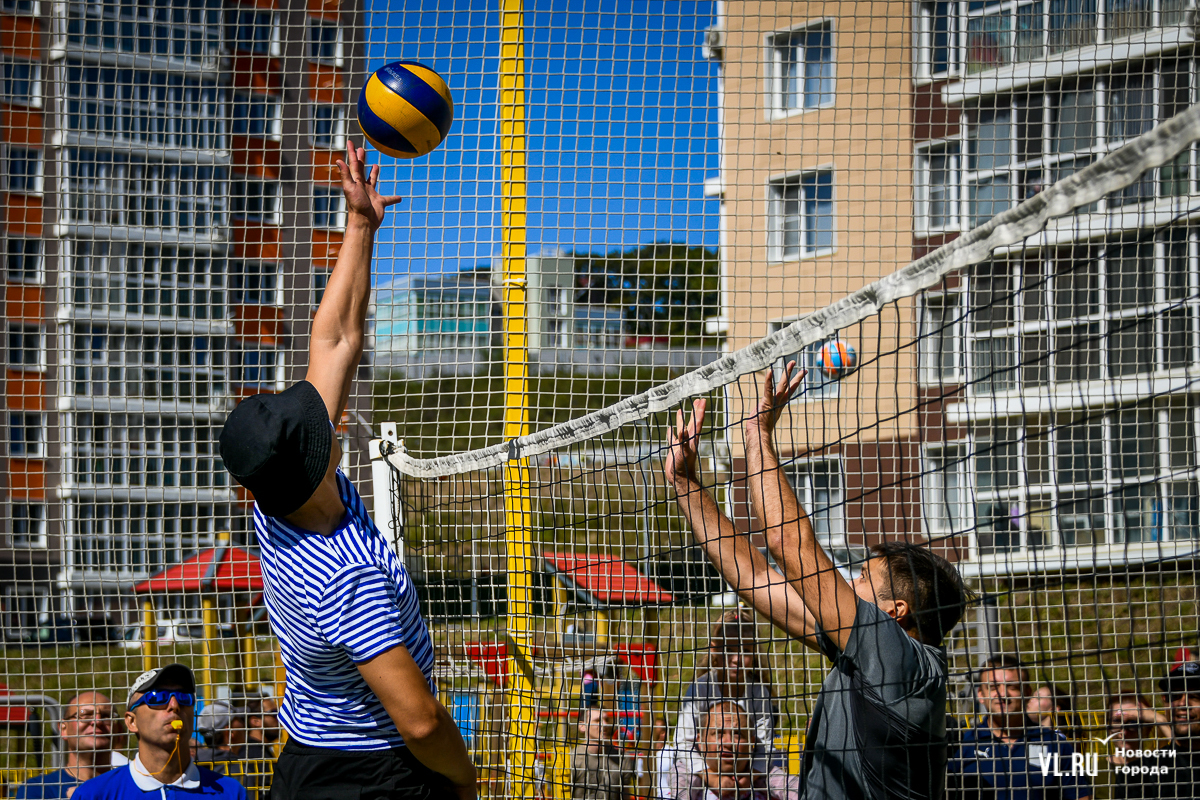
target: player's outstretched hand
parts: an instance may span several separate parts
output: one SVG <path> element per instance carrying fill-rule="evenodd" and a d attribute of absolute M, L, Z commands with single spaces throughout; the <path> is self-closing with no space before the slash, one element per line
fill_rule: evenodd
<path fill-rule="evenodd" d="M 360 217 L 369 224 L 371 231 L 377 230 L 382 223 L 386 208 L 402 201 L 400 196 L 382 196 L 377 193 L 377 186 L 380 168 L 378 164 L 371 167 L 368 174 L 365 148 L 356 148 L 348 140 L 345 160 L 340 159 L 336 162 L 340 172 L 343 190 L 347 201 L 348 215 Z"/>
<path fill-rule="evenodd" d="M 685 423 L 684 410 L 678 409 L 675 423 L 668 431 L 668 452 L 664 460 L 664 473 L 667 483 L 678 488 L 688 488 L 700 484 L 696 468 L 699 438 L 705 414 L 707 402 L 705 398 L 698 398 L 693 401 L 691 418 Z"/>
<path fill-rule="evenodd" d="M 768 369 L 763 380 L 758 406 L 755 414 L 745 421 L 746 441 L 762 437 L 770 438 L 784 408 L 803 383 L 808 371 L 804 369 L 796 370 L 796 361 L 791 361 L 786 365 L 783 383 L 777 388 L 773 369 Z"/>

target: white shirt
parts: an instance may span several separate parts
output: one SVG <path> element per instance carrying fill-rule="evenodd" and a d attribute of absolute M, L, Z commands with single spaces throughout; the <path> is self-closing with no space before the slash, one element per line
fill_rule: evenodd
<path fill-rule="evenodd" d="M 194 762 L 190 763 L 181 776 L 170 784 L 165 784 L 149 774 L 150 770 L 142 764 L 139 753 L 130 766 L 131 775 L 135 784 L 144 792 L 159 791 L 165 799 L 166 795 L 164 787 L 168 785 L 172 785 L 188 789 L 195 789 L 200 787 L 200 777 L 198 768 Z"/>

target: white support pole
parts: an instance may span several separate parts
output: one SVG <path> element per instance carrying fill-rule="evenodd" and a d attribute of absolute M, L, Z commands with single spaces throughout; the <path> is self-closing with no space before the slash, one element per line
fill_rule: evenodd
<path fill-rule="evenodd" d="M 400 531 L 401 519 L 393 515 L 392 480 L 392 469 L 381 453 L 380 446 L 381 442 L 389 442 L 398 448 L 402 446 L 398 438 L 396 422 L 389 422 L 381 424 L 381 439 L 372 439 L 369 444 L 372 473 L 374 516 L 376 526 L 384 536 L 391 538 L 394 549 L 399 559 L 404 563 L 404 543 Z"/>

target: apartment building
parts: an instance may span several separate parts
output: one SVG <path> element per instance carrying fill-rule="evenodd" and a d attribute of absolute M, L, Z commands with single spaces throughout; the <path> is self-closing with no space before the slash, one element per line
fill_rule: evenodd
<path fill-rule="evenodd" d="M 1164 222 L 1196 213 L 1185 205 L 1196 190 L 1195 152 L 1191 151 L 1114 196 L 1053 225 L 1036 248 L 1014 249 L 846 332 L 870 363 L 870 381 L 829 383 L 813 372 L 785 441 L 795 484 L 828 546 L 844 555 L 885 535 L 932 539 L 971 574 L 1014 574 L 1044 568 L 1047 557 L 1064 566 L 1134 563 L 1192 550 L 1200 533 L 1195 470 L 1196 418 L 1187 373 L 1197 362 L 1197 229 Z M 1197 101 L 1194 32 L 1181 1 L 1171 0 L 1063 0 L 1059 2 L 917 2 L 913 3 L 723 2 L 704 47 L 720 64 L 721 173 L 708 187 L 720 196 L 724 314 L 717 321 L 736 348 L 893 271 L 1089 164 Z M 729 394 L 730 407 L 745 409 L 757 390 L 746 381 Z M 739 435 L 730 431 L 733 472 L 741 471 Z M 748 520 L 742 491 L 735 490 L 733 508 Z M 796 358 L 813 368 L 819 344 Z"/>
<path fill-rule="evenodd" d="M 116 636 L 130 585 L 222 538 L 254 545 L 247 497 L 225 474 L 215 446 L 222 420 L 238 399 L 262 391 L 275 391 L 302 377 L 311 318 L 340 245 L 345 213 L 334 164 L 348 131 L 348 90 L 363 71 L 360 8 L 338 0 L 227 2 L 216 0 L 103 0 L 99 2 L 12 1 L 0 7 L 0 38 L 4 75 L 0 105 L 4 189 L 0 226 L 6 261 L 4 323 L 6 328 L 4 469 L 0 471 L 0 598 L 5 638 L 28 641 L 73 624 L 77 638 Z M 339 431 L 347 437 L 357 430 L 365 409 L 352 408 Z"/>

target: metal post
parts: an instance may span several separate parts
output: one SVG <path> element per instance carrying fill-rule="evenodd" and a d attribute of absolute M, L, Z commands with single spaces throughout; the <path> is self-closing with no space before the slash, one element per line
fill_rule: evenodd
<path fill-rule="evenodd" d="M 215 697 L 215 686 L 213 676 L 213 648 L 217 633 L 215 601 L 211 595 L 205 595 L 202 600 L 203 641 L 202 648 L 202 664 L 200 682 L 205 692 L 204 696 L 206 701 L 211 702 Z"/>
<path fill-rule="evenodd" d="M 145 600 L 143 604 L 142 646 L 143 652 L 143 671 L 149 671 L 155 668 L 155 663 L 157 659 L 157 642 L 158 634 L 156 616 L 152 600 Z"/>
<path fill-rule="evenodd" d="M 501 236 L 505 412 L 504 437 L 508 442 L 528 434 L 528 350 L 526 292 L 527 220 L 526 115 L 523 0 L 500 0 L 500 44 Z M 511 798 L 531 798 L 534 784 L 536 713 L 529 658 L 531 650 L 531 576 L 535 566 L 531 534 L 532 505 L 529 493 L 530 474 L 527 460 L 514 452 L 504 471 L 504 481 L 507 570 L 507 641 L 509 652 L 507 749 L 509 761 L 507 796 Z"/>

